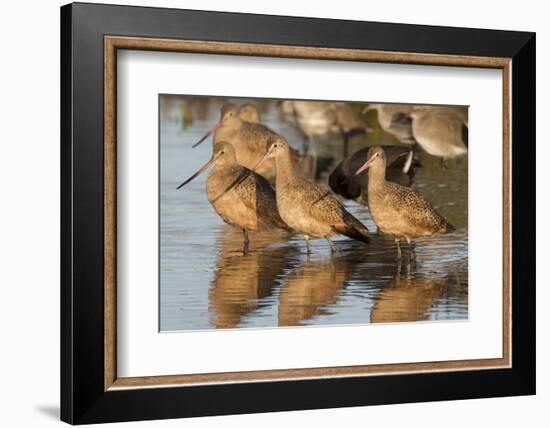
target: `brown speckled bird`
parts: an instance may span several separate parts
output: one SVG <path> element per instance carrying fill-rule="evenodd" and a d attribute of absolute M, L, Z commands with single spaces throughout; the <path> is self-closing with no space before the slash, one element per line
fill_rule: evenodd
<path fill-rule="evenodd" d="M 179 189 L 205 171 L 213 166 L 212 172 L 208 176 L 206 183 L 208 199 L 218 215 L 227 223 L 241 228 L 243 232 L 244 242 L 243 252 L 247 253 L 249 241 L 248 231 L 271 229 L 289 229 L 280 216 L 277 207 L 275 192 L 269 183 L 263 178 L 249 169 L 238 164 L 233 146 L 226 142 L 217 142 L 214 147 L 214 151 L 211 159 L 189 178 L 177 187 Z"/>
<path fill-rule="evenodd" d="M 284 137 L 280 137 L 272 143 L 259 165 L 270 159 L 274 159 L 277 171 L 276 178 L 276 196 L 277 206 L 282 219 L 289 227 L 302 234 L 306 240 L 308 254 L 311 250 L 309 241 L 311 237 L 326 239 L 334 253 L 336 248 L 330 237 L 337 234 L 341 234 L 362 242 L 368 243 L 368 229 L 364 225 L 345 209 L 340 200 L 327 189 L 306 180 L 296 175 L 292 166 L 291 157 L 291 150 Z"/>
<path fill-rule="evenodd" d="M 411 250 L 411 257 L 414 257 L 414 252 L 411 246 L 411 240 L 418 237 L 454 231 L 454 227 L 440 214 L 432 206 L 424 197 L 411 189 L 395 183 L 387 181 L 385 177 L 386 163 L 386 157 L 383 148 L 378 146 L 370 149 L 365 163 L 354 173 L 357 175 L 368 169 L 368 205 L 372 218 L 382 233 L 394 235 L 399 258 L 401 257 L 400 240 L 405 238 Z"/>
<path fill-rule="evenodd" d="M 220 121 L 198 142 L 192 147 L 195 147 L 203 141 L 214 131 L 214 145 L 218 142 L 223 141 L 230 143 L 234 148 L 237 161 L 240 165 L 250 169 L 257 165 L 264 155 L 271 143 L 276 140 L 279 135 L 267 127 L 258 123 L 248 122 L 239 117 L 239 111 L 236 105 L 229 103 L 222 107 Z M 264 163 L 255 171 L 268 180 L 273 181 L 275 176 L 274 162 L 270 161 Z M 299 158 L 296 152 L 292 150 L 293 165 L 298 164 Z"/>

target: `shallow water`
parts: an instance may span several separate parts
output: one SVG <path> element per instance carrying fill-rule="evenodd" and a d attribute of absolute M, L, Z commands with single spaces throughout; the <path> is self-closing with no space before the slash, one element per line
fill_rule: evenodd
<path fill-rule="evenodd" d="M 333 238 L 339 251 L 332 256 L 325 240 L 312 240 L 312 255 L 305 254 L 305 242 L 300 235 L 252 233 L 249 254 L 242 255 L 242 231 L 223 223 L 209 204 L 205 190 L 206 175 L 200 177 L 181 190 L 175 188 L 209 159 L 211 152 L 210 139 L 194 150 L 190 148 L 218 119 L 222 99 L 205 100 L 200 98 L 168 97 L 161 100 L 160 163 L 160 331 L 169 331 L 223 328 L 253 328 L 285 326 L 355 324 L 468 319 L 467 160 L 451 162 L 448 170 L 442 169 L 438 159 L 421 154 L 422 167 L 417 171 L 412 187 L 422 193 L 458 230 L 451 234 L 416 240 L 416 263 L 410 261 L 403 244 L 404 257 L 400 263 L 396 259 L 396 246 L 391 236 L 373 234 L 369 246 L 340 236 Z M 283 121 L 276 103 L 264 101 L 260 104 L 263 109 L 261 122 L 284 135 L 295 148 L 301 148 L 302 137 L 292 126 Z M 353 201 L 345 201 L 346 208 L 373 230 L 377 230 L 367 209 Z M 325 152 L 339 147 L 339 139 L 334 137 L 323 140 Z M 326 183 L 326 173 L 318 181 Z"/>

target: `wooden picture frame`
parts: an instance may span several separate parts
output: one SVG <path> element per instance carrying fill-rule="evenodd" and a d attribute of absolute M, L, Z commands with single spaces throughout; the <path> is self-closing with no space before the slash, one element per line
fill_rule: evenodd
<path fill-rule="evenodd" d="M 527 394 L 535 393 L 535 169 L 535 35 L 530 33 L 240 14 L 85 4 L 74 4 L 61 7 L 61 130 L 62 251 L 61 336 L 61 419 L 72 424 L 350 406 Z M 116 370 L 116 51 L 122 49 L 178 52 L 490 68 L 503 70 L 503 225 L 503 358 L 494 359 L 299 369 L 230 373 L 119 378 Z"/>

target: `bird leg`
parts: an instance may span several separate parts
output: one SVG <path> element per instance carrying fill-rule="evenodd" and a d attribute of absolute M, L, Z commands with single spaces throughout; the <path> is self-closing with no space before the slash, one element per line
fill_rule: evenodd
<path fill-rule="evenodd" d="M 400 257 L 397 261 L 396 272 L 396 278 L 395 276 L 396 281 L 399 281 L 401 276 L 402 264 Z"/>
<path fill-rule="evenodd" d="M 336 253 L 337 249 L 334 243 L 331 241 L 329 237 L 324 238 L 326 239 L 329 244 L 331 248 L 331 252 L 334 253 Z"/>
<path fill-rule="evenodd" d="M 304 239 L 306 240 L 307 252 L 307 254 L 310 254 L 311 253 L 311 249 L 309 240 L 309 236 L 308 235 L 304 235 Z"/>
<path fill-rule="evenodd" d="M 447 161 L 447 159 L 443 158 L 441 160 L 441 165 L 442 169 L 447 169 L 445 170 L 449 169 Z"/>
<path fill-rule="evenodd" d="M 402 254 L 399 242 L 400 240 L 399 238 L 395 238 L 395 240 L 397 248 L 397 259 L 400 260 L 402 255 Z"/>
<path fill-rule="evenodd" d="M 414 263 L 410 258 L 406 266 L 407 268 L 407 278 L 410 278 L 411 276 L 411 265 Z"/>
<path fill-rule="evenodd" d="M 410 252 L 410 259 L 414 261 L 416 261 L 416 253 L 413 245 L 410 238 L 406 237 L 406 238 Z"/>
<path fill-rule="evenodd" d="M 248 230 L 243 228 L 243 239 L 244 237 L 243 246 L 243 254 L 245 254 L 245 256 L 248 252 L 249 244 Z"/>

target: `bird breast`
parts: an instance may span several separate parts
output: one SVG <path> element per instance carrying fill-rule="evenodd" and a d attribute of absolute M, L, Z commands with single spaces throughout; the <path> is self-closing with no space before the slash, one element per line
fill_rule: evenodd
<path fill-rule="evenodd" d="M 300 191 L 290 186 L 286 186 L 282 189 L 277 187 L 277 206 L 281 217 L 288 226 L 298 232 L 303 234 L 315 237 L 325 237 L 334 234 L 330 226 L 317 220 L 311 213 L 310 208 L 304 202 L 300 196 Z"/>
<path fill-rule="evenodd" d="M 208 199 L 217 213 L 226 223 L 251 230 L 256 230 L 258 226 L 258 213 L 253 209 L 251 209 L 251 203 L 244 200 L 250 193 L 251 196 L 254 192 L 242 192 L 240 187 L 243 186 L 240 173 L 241 168 L 238 168 L 234 171 L 218 171 L 214 170 L 208 177 L 207 182 L 207 191 Z"/>

